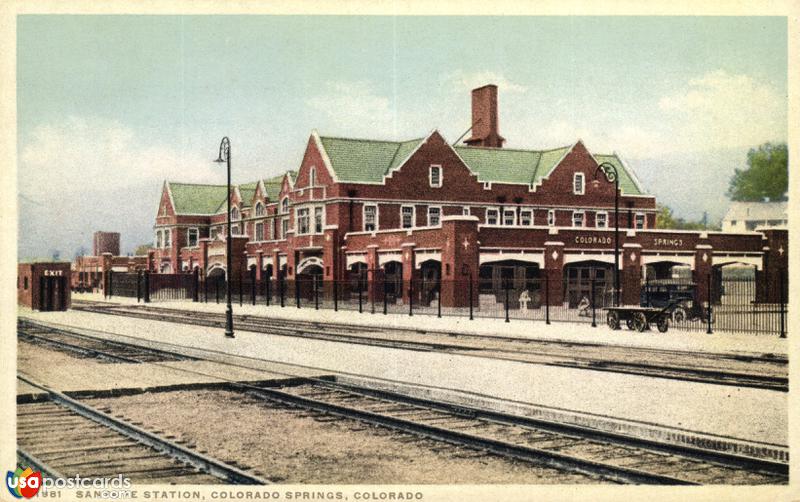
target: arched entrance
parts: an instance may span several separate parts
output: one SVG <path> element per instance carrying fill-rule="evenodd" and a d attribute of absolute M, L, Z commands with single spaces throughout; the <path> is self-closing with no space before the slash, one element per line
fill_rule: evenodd
<path fill-rule="evenodd" d="M 162 262 L 162 263 L 159 269 L 159 272 L 163 274 L 168 274 L 172 273 L 172 267 L 170 263 L 168 262 Z"/>
<path fill-rule="evenodd" d="M 592 296 L 592 283 L 594 280 L 594 291 L 595 305 L 599 307 L 611 305 L 613 301 L 614 270 L 611 264 L 595 260 L 584 260 L 570 263 L 564 267 L 564 298 L 569 308 L 576 308 L 583 298 L 588 302 Z"/>
<path fill-rule="evenodd" d="M 440 292 L 441 268 L 441 261 L 430 259 L 420 263 L 420 281 L 417 289 L 419 292 L 419 303 L 424 306 L 429 306 L 437 299 Z"/>
<path fill-rule="evenodd" d="M 483 263 L 479 270 L 479 294 L 493 294 L 497 301 L 504 301 L 505 293 L 505 288 L 510 288 L 509 295 L 512 298 L 518 298 L 522 291 L 527 290 L 534 305 L 540 303 L 539 293 L 541 289 L 540 280 L 540 270 L 538 264 L 512 259 Z"/>
<path fill-rule="evenodd" d="M 395 302 L 397 298 L 402 297 L 403 283 L 403 268 L 402 263 L 395 261 L 391 261 L 383 264 L 384 273 L 385 289 L 387 296 L 387 301 L 391 303 Z"/>

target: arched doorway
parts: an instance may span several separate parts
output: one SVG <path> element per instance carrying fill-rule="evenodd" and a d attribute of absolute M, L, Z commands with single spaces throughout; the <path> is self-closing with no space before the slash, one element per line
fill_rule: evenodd
<path fill-rule="evenodd" d="M 503 300 L 506 286 L 510 289 L 509 294 L 511 298 L 518 298 L 522 291 L 527 290 L 533 303 L 537 305 L 540 301 L 540 270 L 538 264 L 519 260 L 502 260 L 481 264 L 479 271 L 479 294 L 494 294 L 498 302 Z"/>
<path fill-rule="evenodd" d="M 395 261 L 391 261 L 383 264 L 384 273 L 385 289 L 387 297 L 387 301 L 391 303 L 395 302 L 398 298 L 402 297 L 403 283 L 403 267 L 401 262 Z"/>
<path fill-rule="evenodd" d="M 592 283 L 594 280 L 594 295 L 596 307 L 608 306 L 613 303 L 614 270 L 612 264 L 594 260 L 586 260 L 570 263 L 564 267 L 564 299 L 569 308 L 575 308 L 580 304 L 582 299 L 589 301 L 592 296 Z"/>
<path fill-rule="evenodd" d="M 172 273 L 172 267 L 170 263 L 168 262 L 162 262 L 161 266 L 160 267 L 159 272 L 163 274 L 168 274 Z"/>
<path fill-rule="evenodd" d="M 440 291 L 441 269 L 441 261 L 430 259 L 420 263 L 420 280 L 418 288 L 419 294 L 419 301 L 422 306 L 430 306 L 438 297 Z"/>

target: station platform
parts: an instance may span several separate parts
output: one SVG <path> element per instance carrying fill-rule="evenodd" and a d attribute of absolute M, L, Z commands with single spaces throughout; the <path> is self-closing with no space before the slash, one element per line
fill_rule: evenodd
<path fill-rule="evenodd" d="M 380 381 L 390 385 L 417 386 L 444 392 L 462 393 L 656 427 L 736 441 L 745 441 L 780 447 L 788 445 L 788 393 L 778 391 L 720 385 L 573 368 L 521 363 L 513 361 L 479 358 L 453 354 L 340 343 L 330 341 L 272 335 L 237 330 L 235 339 L 225 338 L 221 329 L 76 311 L 60 312 L 21 311 L 20 315 L 36 320 L 104 332 L 148 343 L 167 343 L 278 364 L 284 363 L 313 372 Z M 498 323 L 493 320 L 480 320 L 468 329 L 514 336 L 588 341 L 698 351 L 785 352 L 785 341 L 758 337 L 729 337 L 722 335 L 613 332 L 604 327 L 576 326 L 565 324 Z M 306 320 L 319 320 L 357 324 L 364 318 L 394 326 L 415 329 L 461 330 L 466 321 L 415 316 L 409 319 L 369 314 L 258 306 L 237 307 L 235 314 L 279 315 Z M 224 305 L 169 302 L 169 307 L 223 311 Z"/>
<path fill-rule="evenodd" d="M 476 317 L 472 322 L 467 318 L 451 316 L 419 315 L 383 314 L 379 312 L 373 314 L 367 309 L 362 313 L 350 310 L 333 311 L 328 309 L 298 308 L 288 303 L 286 307 L 234 303 L 234 314 L 259 316 L 281 319 L 337 323 L 357 327 L 385 327 L 434 332 L 476 334 L 487 336 L 518 337 L 524 339 L 547 340 L 604 344 L 626 347 L 635 347 L 710 353 L 750 355 L 773 354 L 783 356 L 788 354 L 788 339 L 766 334 L 748 334 L 717 331 L 710 335 L 701 330 L 697 331 L 670 330 L 666 333 L 659 333 L 656 329 L 642 333 L 624 329 L 614 331 L 607 327 L 599 314 L 596 328 L 589 323 L 554 321 L 549 326 L 543 321 L 510 320 L 507 324 L 504 319 Z M 225 304 L 184 301 L 166 301 L 141 305 L 206 312 L 225 313 Z M 137 304 L 136 298 L 116 297 L 107 300 L 101 294 L 74 294 L 73 299 L 116 304 Z"/>

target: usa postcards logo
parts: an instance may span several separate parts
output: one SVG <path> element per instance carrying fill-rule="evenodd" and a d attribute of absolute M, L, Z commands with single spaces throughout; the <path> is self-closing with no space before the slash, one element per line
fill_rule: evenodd
<path fill-rule="evenodd" d="M 37 494 L 42 484 L 42 476 L 40 471 L 33 471 L 29 466 L 23 470 L 19 465 L 14 472 L 7 471 L 6 482 L 9 491 L 15 498 L 31 498 Z"/>

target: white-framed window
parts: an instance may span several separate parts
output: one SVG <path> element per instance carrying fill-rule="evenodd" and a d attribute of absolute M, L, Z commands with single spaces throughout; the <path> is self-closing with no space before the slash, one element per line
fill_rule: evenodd
<path fill-rule="evenodd" d="M 635 216 L 635 228 L 638 229 L 642 229 L 646 228 L 646 219 L 644 213 L 636 213 Z"/>
<path fill-rule="evenodd" d="M 373 231 L 377 230 L 378 210 L 377 205 L 372 204 L 368 205 L 363 205 L 363 231 Z"/>
<path fill-rule="evenodd" d="M 296 215 L 297 223 L 296 221 L 297 234 L 308 234 L 309 232 L 310 219 L 309 214 L 309 209 L 310 208 L 306 207 L 296 209 Z"/>
<path fill-rule="evenodd" d="M 405 205 L 401 207 L 401 228 L 407 229 L 408 228 L 413 228 L 415 225 L 415 206 Z"/>
<path fill-rule="evenodd" d="M 608 228 L 608 213 L 604 211 L 595 213 L 595 226 L 598 228 Z"/>
<path fill-rule="evenodd" d="M 584 173 L 576 172 L 573 178 L 573 188 L 574 194 L 579 195 L 583 195 L 585 192 L 585 177 Z"/>
<path fill-rule="evenodd" d="M 516 209 L 503 209 L 503 225 L 507 226 L 511 226 L 515 225 L 516 221 Z"/>
<path fill-rule="evenodd" d="M 471 214 L 470 207 L 466 206 L 462 208 L 462 215 L 465 216 L 470 216 Z"/>
<path fill-rule="evenodd" d="M 441 207 L 435 206 L 429 206 L 427 212 L 427 226 L 438 226 L 441 221 Z"/>
<path fill-rule="evenodd" d="M 289 228 L 289 219 L 290 218 L 286 217 L 281 219 L 281 238 L 286 239 L 288 234 Z"/>
<path fill-rule="evenodd" d="M 572 216 L 572 221 L 573 227 L 583 227 L 584 225 L 584 211 L 573 211 Z"/>
<path fill-rule="evenodd" d="M 270 240 L 274 240 L 275 238 L 276 229 L 277 225 L 277 219 L 270 219 L 272 220 L 267 220 L 268 234 L 268 239 Z"/>
<path fill-rule="evenodd" d="M 492 186 L 491 182 L 483 182 L 483 189 L 486 190 L 491 190 Z"/>
<path fill-rule="evenodd" d="M 164 247 L 166 248 L 170 248 L 171 246 L 171 231 L 169 230 L 165 230 L 164 233 Z"/>
<path fill-rule="evenodd" d="M 281 213 L 286 215 L 289 211 L 289 202 L 288 197 L 284 197 L 282 201 L 281 202 Z"/>
<path fill-rule="evenodd" d="M 231 226 L 231 235 L 233 236 L 237 236 L 241 234 L 241 230 L 239 225 L 237 224 Z"/>
<path fill-rule="evenodd" d="M 554 209 L 549 209 L 547 215 L 547 225 L 550 226 L 555 226 L 556 220 L 556 214 Z"/>
<path fill-rule="evenodd" d="M 429 178 L 430 186 L 438 188 L 442 186 L 442 167 L 439 165 L 431 165 L 429 169 Z"/>
<path fill-rule="evenodd" d="M 255 240 L 258 241 L 263 241 L 264 239 L 264 224 L 261 222 L 255 224 Z"/>
<path fill-rule="evenodd" d="M 235 206 L 231 208 L 231 220 L 237 220 L 241 219 L 241 214 L 239 208 Z"/>
<path fill-rule="evenodd" d="M 198 245 L 199 235 L 199 229 L 195 227 L 187 229 L 187 247 L 194 247 Z"/>
<path fill-rule="evenodd" d="M 266 214 L 266 209 L 264 205 L 260 201 L 256 203 L 255 211 L 255 215 L 258 216 L 265 216 Z"/>
<path fill-rule="evenodd" d="M 216 239 L 219 234 L 219 229 L 216 227 L 210 229 L 210 233 L 209 234 L 211 239 Z"/>
<path fill-rule="evenodd" d="M 533 211 L 529 209 L 524 209 L 520 211 L 520 220 L 519 224 L 523 226 L 529 226 L 533 225 Z"/>
<path fill-rule="evenodd" d="M 495 208 L 488 208 L 486 211 L 486 225 L 497 225 L 499 221 L 499 210 Z"/>
<path fill-rule="evenodd" d="M 312 187 L 316 185 L 316 168 L 312 166 L 309 171 L 309 186 Z"/>
<path fill-rule="evenodd" d="M 314 209 L 314 233 L 319 234 L 323 232 L 324 220 L 324 207 L 320 206 L 316 206 Z"/>
<path fill-rule="evenodd" d="M 163 238 L 162 231 L 158 229 L 155 233 L 155 247 L 158 248 L 162 248 L 163 246 Z"/>

